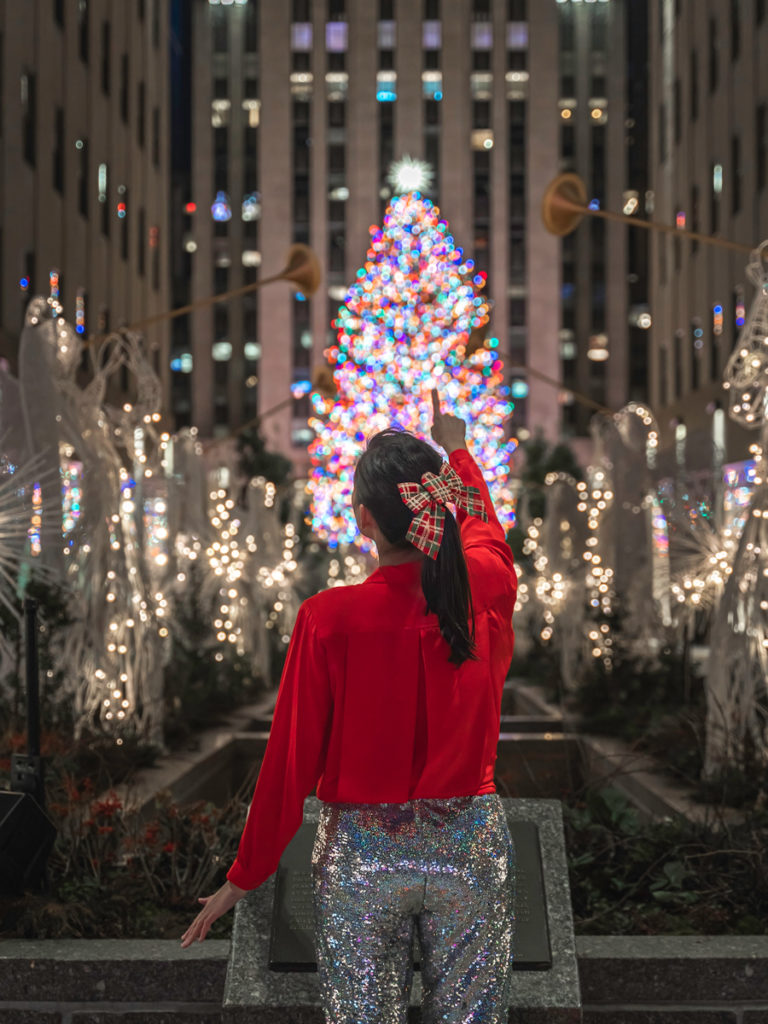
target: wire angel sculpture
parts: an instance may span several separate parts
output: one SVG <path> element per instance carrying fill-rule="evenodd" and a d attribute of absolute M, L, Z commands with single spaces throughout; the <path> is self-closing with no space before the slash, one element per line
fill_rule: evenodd
<path fill-rule="evenodd" d="M 746 272 L 757 288 L 750 311 L 724 372 L 724 386 L 729 393 L 731 417 L 744 426 L 761 431 L 754 490 L 735 557 L 712 628 L 706 688 L 707 708 L 704 778 L 713 777 L 733 761 L 743 762 L 750 746 L 757 763 L 768 763 L 768 485 L 765 474 L 765 462 L 768 449 L 768 240 L 753 252 Z"/>

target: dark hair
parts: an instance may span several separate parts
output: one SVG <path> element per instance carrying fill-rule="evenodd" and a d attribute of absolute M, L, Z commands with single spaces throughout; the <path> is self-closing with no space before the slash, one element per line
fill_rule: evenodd
<path fill-rule="evenodd" d="M 388 428 L 377 433 L 370 438 L 366 449 L 358 460 L 355 473 L 355 487 L 358 500 L 368 508 L 385 537 L 391 544 L 407 549 L 413 547 L 405 537 L 414 515 L 404 502 L 397 487 L 400 482 L 419 482 L 426 471 L 439 474 L 443 460 L 432 446 L 408 432 L 397 428 Z M 476 660 L 475 647 L 474 612 L 467 568 L 458 525 L 451 511 L 446 508 L 444 532 L 437 558 L 424 557 L 421 578 L 427 611 L 437 615 L 441 633 L 451 648 L 450 661 L 458 665 L 469 659 Z"/>

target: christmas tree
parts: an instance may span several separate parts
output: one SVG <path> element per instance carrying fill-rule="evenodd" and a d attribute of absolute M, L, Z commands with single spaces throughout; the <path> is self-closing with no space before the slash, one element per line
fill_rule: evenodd
<path fill-rule="evenodd" d="M 430 388 L 438 387 L 444 409 L 464 418 L 468 425 L 467 446 L 483 469 L 501 521 L 506 528 L 514 523 L 514 500 L 508 484 L 510 456 L 517 442 L 505 438 L 505 423 L 513 409 L 494 338 L 478 342 L 489 317 L 489 303 L 481 293 L 486 279 L 458 249 L 438 208 L 416 191 L 394 198 L 386 212 L 382 228 L 371 227 L 371 246 L 333 326 L 337 328 L 337 342 L 324 352 L 331 365 L 337 393 L 334 399 L 316 389 L 311 395 L 314 414 L 308 422 L 317 434 L 309 449 L 313 465 L 310 481 L 312 528 L 333 547 L 353 541 L 365 550 L 371 543 L 359 535 L 350 504 L 355 463 L 373 432 L 396 425 L 428 440 L 432 417 Z"/>

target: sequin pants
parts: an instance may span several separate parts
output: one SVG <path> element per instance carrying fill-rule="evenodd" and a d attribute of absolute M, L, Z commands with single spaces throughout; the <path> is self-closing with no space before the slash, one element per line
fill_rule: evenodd
<path fill-rule="evenodd" d="M 312 860 L 318 970 L 327 1024 L 406 1024 L 413 973 L 412 939 L 416 927 L 421 948 L 422 1020 L 425 1024 L 500 1024 L 507 1021 L 512 974 L 516 856 L 502 804 L 496 793 L 452 798 L 418 799 L 402 804 L 322 804 Z"/>

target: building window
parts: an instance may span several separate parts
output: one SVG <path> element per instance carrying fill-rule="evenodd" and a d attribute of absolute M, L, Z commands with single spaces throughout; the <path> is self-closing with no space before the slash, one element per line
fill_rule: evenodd
<path fill-rule="evenodd" d="M 138 83 L 137 94 L 137 137 L 139 146 L 143 148 L 145 144 L 146 132 L 146 84 L 142 81 Z"/>
<path fill-rule="evenodd" d="M 691 322 L 690 355 L 691 379 L 691 387 L 694 391 L 698 390 L 700 383 L 701 351 L 703 347 L 703 329 L 699 318 L 694 318 Z"/>
<path fill-rule="evenodd" d="M 111 67 L 111 27 L 108 21 L 102 22 L 101 41 L 101 90 L 107 97 L 110 93 Z"/>
<path fill-rule="evenodd" d="M 668 363 L 669 359 L 668 355 L 668 351 L 666 347 L 660 347 L 658 351 L 658 369 L 659 373 L 658 388 L 658 400 L 661 406 L 669 405 L 671 398 L 669 386 Z"/>
<path fill-rule="evenodd" d="M 129 115 L 129 58 L 127 53 L 121 54 L 121 75 L 120 98 L 120 113 L 123 123 L 128 123 Z"/>
<path fill-rule="evenodd" d="M 101 163 L 98 169 L 98 199 L 101 210 L 101 232 L 105 237 L 109 237 L 111 220 L 109 202 L 109 190 L 108 186 L 109 174 L 109 169 L 107 163 Z"/>
<path fill-rule="evenodd" d="M 157 226 L 153 226 L 150 230 L 151 262 L 152 286 L 155 291 L 159 291 L 161 283 L 160 280 L 160 260 L 159 229 Z"/>
<path fill-rule="evenodd" d="M 719 74 L 719 70 L 717 25 L 717 21 L 714 17 L 709 19 L 709 88 L 710 92 L 714 92 L 718 88 Z"/>
<path fill-rule="evenodd" d="M 756 0 L 755 5 L 755 19 L 758 26 L 762 24 L 764 20 L 766 11 L 766 0 Z"/>
<path fill-rule="evenodd" d="M 219 6 L 209 7 L 209 11 L 212 22 L 212 48 L 215 53 L 225 53 L 228 49 L 228 10 L 224 7 Z"/>
<path fill-rule="evenodd" d="M 54 189 L 60 193 L 64 191 L 64 170 L 65 166 L 64 147 L 64 109 L 57 105 L 54 116 L 54 142 L 52 160 L 52 181 Z"/>
<path fill-rule="evenodd" d="M 740 53 L 740 29 L 739 6 L 739 0 L 730 0 L 731 47 L 731 60 L 736 62 Z"/>
<path fill-rule="evenodd" d="M 151 18 L 152 16 L 152 41 L 154 48 L 158 49 L 160 45 L 160 12 L 161 0 L 150 0 L 152 7 Z"/>
<path fill-rule="evenodd" d="M 570 4 L 560 5 L 559 12 L 560 16 L 559 20 L 560 34 L 560 50 L 563 52 L 572 52 L 575 48 L 575 26 L 572 9 Z"/>
<path fill-rule="evenodd" d="M 159 169 L 160 163 L 160 112 L 159 108 L 155 106 L 152 112 L 152 160 L 155 167 Z"/>
<path fill-rule="evenodd" d="M 244 46 L 246 53 L 256 53 L 259 47 L 258 24 L 258 13 L 256 3 L 252 1 L 247 4 L 245 12 Z"/>
<path fill-rule="evenodd" d="M 146 231 L 145 208 L 141 207 L 138 213 L 138 229 L 137 252 L 137 266 L 138 274 L 143 277 L 145 273 L 145 255 Z"/>
<path fill-rule="evenodd" d="M 120 195 L 120 201 L 118 204 L 118 214 L 120 221 L 120 247 L 121 257 L 124 261 L 128 261 L 129 249 L 129 236 L 128 207 L 128 191 L 126 186 L 119 186 L 118 191 Z M 122 209 L 122 216 L 119 215 Z"/>
<path fill-rule="evenodd" d="M 591 48 L 593 52 L 606 52 L 608 45 L 608 33 L 607 10 L 601 7 L 599 8 L 593 8 L 591 19 Z"/>
<path fill-rule="evenodd" d="M 89 48 L 88 43 L 89 18 L 88 15 L 88 0 L 78 0 L 78 49 L 80 53 L 80 58 L 84 63 L 88 63 Z"/>
<path fill-rule="evenodd" d="M 763 102 L 756 109 L 756 184 L 759 191 L 765 187 L 768 176 L 768 106 Z"/>
<path fill-rule="evenodd" d="M 53 13 L 56 24 L 60 27 L 63 27 L 64 23 L 64 0 L 53 0 Z"/>
<path fill-rule="evenodd" d="M 214 188 L 216 192 L 222 191 L 226 192 L 228 188 L 228 173 L 229 163 L 228 140 L 228 128 L 224 126 L 213 129 L 214 169 Z"/>
<path fill-rule="evenodd" d="M 35 167 L 36 157 L 36 77 L 34 73 L 27 72 L 22 74 L 20 78 L 21 101 L 22 107 L 22 135 L 23 153 L 25 161 Z"/>
<path fill-rule="evenodd" d="M 717 233 L 719 229 L 720 196 L 722 191 L 722 166 L 713 162 L 710 166 L 710 177 L 712 184 L 710 195 L 710 229 L 713 234 Z"/>
<path fill-rule="evenodd" d="M 738 214 L 741 208 L 741 182 L 742 178 L 740 138 L 734 134 L 731 141 L 731 172 L 732 184 L 731 197 L 732 201 L 731 206 L 731 211 L 733 215 Z"/>
<path fill-rule="evenodd" d="M 89 186 L 89 165 L 88 142 L 86 139 L 78 139 L 76 145 L 78 152 L 78 207 L 80 214 L 87 218 L 88 214 Z"/>
<path fill-rule="evenodd" d="M 682 90 L 680 78 L 676 78 L 674 82 L 673 91 L 673 122 L 674 138 L 675 144 L 679 145 L 682 135 Z"/>
<path fill-rule="evenodd" d="M 658 141 L 659 159 L 661 163 L 665 163 L 668 155 L 667 146 L 667 112 L 666 103 L 662 102 L 659 106 L 658 127 Z"/>
<path fill-rule="evenodd" d="M 698 81 L 698 54 L 696 50 L 692 50 L 690 54 L 690 113 L 691 119 L 695 121 L 698 117 L 699 111 L 699 97 L 698 92 L 699 88 Z"/>
<path fill-rule="evenodd" d="M 690 200 L 691 206 L 691 220 L 690 227 L 691 231 L 698 233 L 700 229 L 699 208 L 699 187 L 695 184 L 691 186 Z M 696 239 L 691 241 L 691 253 L 694 254 L 698 251 L 699 243 Z"/>
<path fill-rule="evenodd" d="M 675 333 L 673 349 L 674 357 L 674 380 L 675 398 L 681 398 L 683 391 L 683 367 L 682 348 L 683 342 L 682 331 L 678 330 Z"/>

